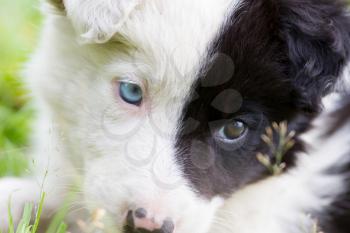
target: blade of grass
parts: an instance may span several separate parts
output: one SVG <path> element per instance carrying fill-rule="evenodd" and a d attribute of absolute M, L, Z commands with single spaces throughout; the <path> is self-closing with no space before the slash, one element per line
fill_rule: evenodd
<path fill-rule="evenodd" d="M 31 233 L 36 233 L 37 231 L 41 216 L 42 211 L 45 198 L 46 195 L 45 192 L 42 192 L 39 205 L 35 216 L 35 220 Z"/>
<path fill-rule="evenodd" d="M 76 198 L 77 194 L 73 192 L 69 194 L 65 200 L 63 205 L 55 215 L 50 223 L 50 224 L 46 232 L 47 233 L 56 233 L 60 225 L 61 224 L 63 223 L 70 209 L 72 203 Z"/>
<path fill-rule="evenodd" d="M 17 228 L 16 233 L 25 233 L 29 232 L 27 230 L 29 226 L 32 214 L 33 206 L 32 204 L 26 204 L 24 208 L 22 217 L 19 224 L 18 224 Z"/>
<path fill-rule="evenodd" d="M 62 222 L 59 226 L 57 231 L 55 232 L 58 233 L 66 233 L 67 227 L 67 225 Z"/>
<path fill-rule="evenodd" d="M 8 211 L 9 225 L 9 229 L 8 233 L 14 233 L 14 228 L 13 217 L 11 211 L 11 198 L 12 200 L 11 196 L 9 199 L 8 206 Z"/>

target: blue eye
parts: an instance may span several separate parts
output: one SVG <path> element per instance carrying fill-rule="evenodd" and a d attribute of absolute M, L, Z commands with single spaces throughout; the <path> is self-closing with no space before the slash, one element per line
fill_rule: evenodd
<path fill-rule="evenodd" d="M 142 90 L 140 86 L 134 83 L 130 82 L 120 82 L 119 87 L 119 92 L 120 96 L 125 102 L 130 104 L 139 106 L 141 104 L 143 97 L 143 95 Z"/>

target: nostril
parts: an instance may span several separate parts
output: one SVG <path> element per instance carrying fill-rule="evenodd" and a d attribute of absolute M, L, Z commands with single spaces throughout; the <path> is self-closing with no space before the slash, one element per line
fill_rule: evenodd
<path fill-rule="evenodd" d="M 163 223 L 163 224 L 161 228 L 161 233 L 173 233 L 175 226 L 172 220 L 170 219 L 166 219 Z"/>
<path fill-rule="evenodd" d="M 133 212 L 131 211 L 129 211 L 126 218 L 126 223 L 124 227 L 123 228 L 123 233 L 134 233 L 134 223 Z"/>
<path fill-rule="evenodd" d="M 141 219 L 145 218 L 147 215 L 147 211 L 145 209 L 141 208 L 140 208 L 136 210 L 135 213 L 135 217 Z"/>
<path fill-rule="evenodd" d="M 134 228 L 134 223 L 133 212 L 131 211 L 129 211 L 127 215 L 126 222 L 126 226 L 124 227 L 132 229 Z"/>

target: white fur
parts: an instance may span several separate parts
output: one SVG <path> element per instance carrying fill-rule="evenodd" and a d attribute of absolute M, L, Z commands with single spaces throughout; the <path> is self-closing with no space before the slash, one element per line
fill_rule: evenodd
<path fill-rule="evenodd" d="M 339 81 L 336 86 L 336 91 L 341 92 L 343 92 L 348 93 L 350 90 L 350 62 L 348 62 L 348 63 L 345 67 L 342 72 L 341 79 L 340 77 Z"/>
<path fill-rule="evenodd" d="M 72 20 L 73 24 L 83 40 L 87 42 L 103 43 L 108 41 L 120 28 L 127 20 L 131 12 L 138 6 L 147 1 L 140 0 L 120 0 L 116 1 L 112 0 L 79 0 L 77 1 L 64 1 L 64 3 L 68 17 Z"/>
<path fill-rule="evenodd" d="M 303 136 L 303 140 L 310 143 L 307 154 L 300 154 L 296 167 L 285 174 L 280 176 L 270 178 L 264 181 L 251 185 L 235 194 L 227 202 L 225 206 L 218 214 L 216 221 L 210 233 L 230 233 L 234 232 L 247 233 L 311 233 L 313 228 L 317 221 L 314 214 L 320 213 L 334 201 L 338 195 L 345 191 L 344 188 L 346 178 L 344 174 L 338 175 L 327 174 L 326 170 L 341 164 L 348 163 L 350 159 L 348 155 L 350 148 L 348 135 L 350 128 L 350 124 L 343 128 L 331 137 L 323 138 L 319 136 L 324 133 L 325 125 L 329 125 L 331 119 L 325 114 L 314 122 L 315 129 Z"/>
<path fill-rule="evenodd" d="M 148 1 L 124 0 L 86 0 L 70 1 L 65 2 L 67 15 L 47 15 L 39 47 L 28 66 L 29 84 L 35 95 L 40 114 L 37 124 L 37 136 L 34 142 L 34 157 L 36 174 L 40 177 L 48 170 L 48 175 L 44 184 L 44 189 L 48 195 L 48 206 L 54 209 L 60 206 L 63 198 L 73 184 L 77 185 L 82 194 L 82 205 L 90 209 L 99 208 L 106 209 L 113 218 L 118 230 L 122 227 L 127 210 L 141 207 L 146 208 L 159 224 L 167 217 L 171 217 L 176 223 L 176 233 L 202 233 L 206 232 L 215 211 L 222 202 L 218 197 L 210 201 L 200 199 L 188 184 L 175 161 L 175 134 L 182 107 L 207 53 L 208 48 L 238 2 L 234 0 L 155 0 Z M 124 104 L 115 92 L 114 80 L 132 79 L 144 88 L 144 104 L 140 109 Z M 22 207 L 25 201 L 35 201 L 39 194 L 38 184 L 32 183 L 34 193 L 28 193 L 29 197 L 16 200 L 17 209 Z M 0 180 L 0 191 L 8 188 L 9 184 Z M 0 202 L 5 203 L 8 197 L 0 195 Z M 0 216 L 8 211 L 0 207 Z"/>

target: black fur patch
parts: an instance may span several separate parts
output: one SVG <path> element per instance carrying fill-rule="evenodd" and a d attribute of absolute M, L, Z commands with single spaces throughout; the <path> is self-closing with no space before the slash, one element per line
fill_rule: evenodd
<path fill-rule="evenodd" d="M 178 160 L 182 165 L 184 172 L 200 195 L 210 198 L 216 195 L 228 195 L 247 183 L 260 179 L 266 174 L 266 170 L 256 159 L 256 152 L 267 152 L 266 146 L 259 138 L 270 122 L 288 120 L 291 128 L 299 133 L 305 131 L 311 118 L 319 111 L 320 98 L 332 89 L 348 56 L 349 50 L 349 20 L 344 16 L 343 5 L 334 0 L 244 0 L 232 16 L 220 35 L 213 44 L 207 63 L 202 70 L 202 75 L 193 88 L 192 97 L 183 110 L 182 129 L 178 134 Z M 249 129 L 243 137 L 232 143 L 222 142 L 217 135 L 219 129 L 233 119 L 237 119 L 246 123 Z M 289 165 L 293 163 L 292 153 L 285 157 Z"/>

